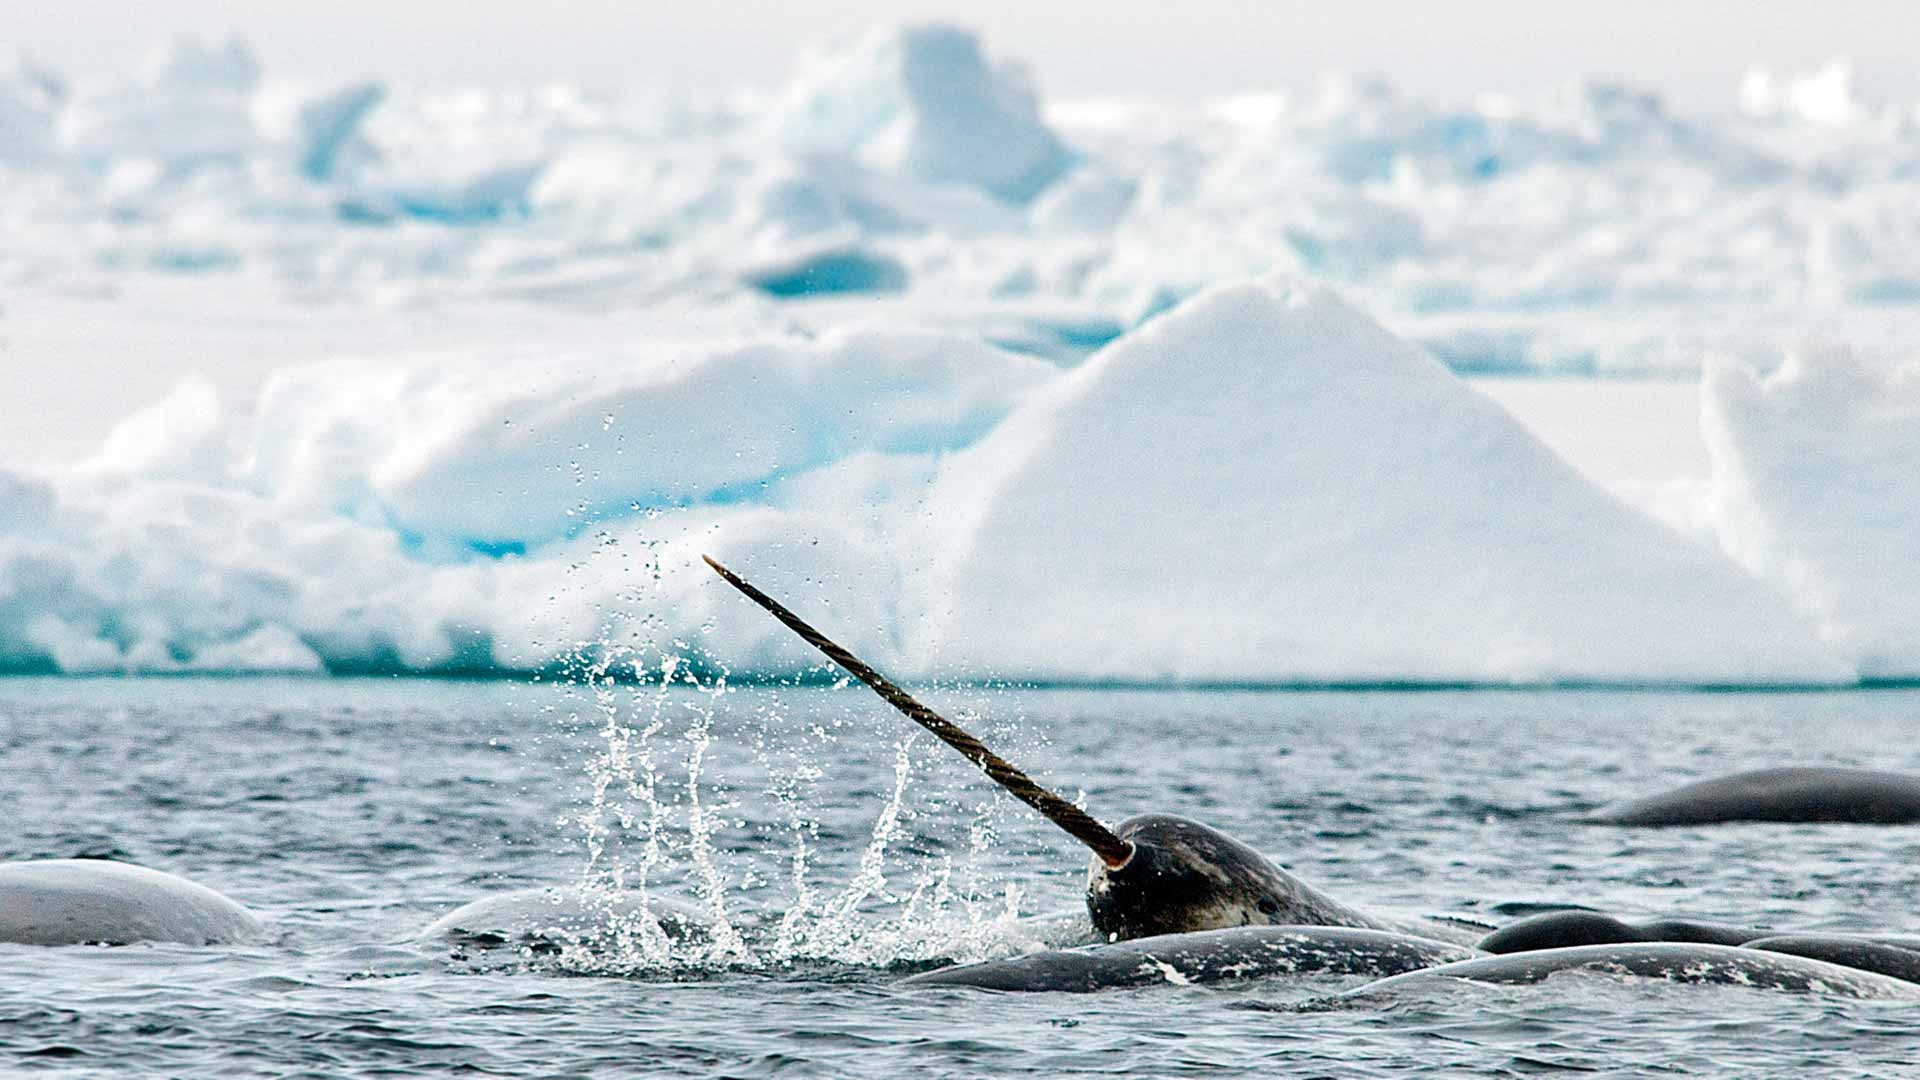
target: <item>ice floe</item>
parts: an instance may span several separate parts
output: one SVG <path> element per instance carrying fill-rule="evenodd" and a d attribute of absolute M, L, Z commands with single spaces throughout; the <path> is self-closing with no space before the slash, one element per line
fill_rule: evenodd
<path fill-rule="evenodd" d="M 1710 365 L 1703 381 L 1703 427 L 1713 467 L 1715 519 L 1723 545 L 1735 559 L 1778 587 L 1820 630 L 1822 636 L 1869 677 L 1910 678 L 1920 672 L 1920 366 L 1872 366 L 1844 352 L 1795 353 L 1767 376 L 1728 361 Z"/>
<path fill-rule="evenodd" d="M 1853 680 L 1860 657 L 1879 675 L 1912 668 L 1823 629 L 1827 616 L 1768 560 L 1729 543 L 1758 579 L 1699 537 L 1679 535 L 1597 489 L 1441 364 L 1320 286 L 1272 278 L 1209 289 L 1067 370 L 944 331 L 871 323 L 786 338 L 652 340 L 598 353 L 484 350 L 343 361 L 279 371 L 253 402 L 228 403 L 195 379 L 121 425 L 90 460 L 46 475 L 6 474 L 0 548 L 0 664 L 18 670 L 524 670 L 645 639 L 740 673 L 795 673 L 818 665 L 806 647 L 711 580 L 698 558 L 711 551 L 841 632 L 872 659 L 905 676 L 1161 682 L 1508 682 L 1815 683 Z M 1762 517 L 1731 538 L 1793 532 Z"/>
<path fill-rule="evenodd" d="M 959 537 L 941 580 L 939 649 L 971 673 L 1021 677 L 1157 681 L 1629 680 L 1731 682 L 1843 679 L 1847 669 L 1817 647 L 1776 596 L 1716 555 L 1607 497 L 1437 363 L 1323 290 L 1270 280 L 1211 290 L 1097 355 L 949 464 L 932 513 Z"/>
<path fill-rule="evenodd" d="M 766 122 L 784 144 L 803 153 L 826 153 L 849 156 L 884 173 L 920 181 L 966 184 L 1015 202 L 1030 199 L 1065 170 L 1069 152 L 1040 118 L 1037 99 L 1020 71 L 989 64 L 973 31 L 957 26 L 931 23 L 879 29 L 809 54 L 783 94 L 773 104 Z"/>

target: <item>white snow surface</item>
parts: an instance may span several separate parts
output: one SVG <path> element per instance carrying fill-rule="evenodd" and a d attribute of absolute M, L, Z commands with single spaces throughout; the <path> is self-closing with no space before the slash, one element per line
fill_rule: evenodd
<path fill-rule="evenodd" d="M 1845 352 L 1797 353 L 1767 376 L 1728 361 L 1710 365 L 1703 381 L 1703 426 L 1714 471 L 1714 514 L 1723 545 L 1735 559 L 1775 585 L 1818 627 L 1823 638 L 1869 677 L 1910 678 L 1920 671 L 1920 363 L 1890 369 L 1867 365 Z"/>

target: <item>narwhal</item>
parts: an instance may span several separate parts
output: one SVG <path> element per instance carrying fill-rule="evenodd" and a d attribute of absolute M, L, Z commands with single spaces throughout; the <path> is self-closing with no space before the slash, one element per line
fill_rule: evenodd
<path fill-rule="evenodd" d="M 1109 944 L 1159 936 L 1252 927 L 1285 927 L 1297 937 L 1302 928 L 1323 927 L 1372 933 L 1336 935 L 1347 948 L 1402 947 L 1401 937 L 1461 945 L 1487 929 L 1436 921 L 1398 922 L 1373 916 L 1339 901 L 1291 875 L 1253 848 L 1195 820 L 1167 814 L 1142 814 L 1109 828 L 1079 807 L 1037 783 L 1032 778 L 713 558 L 702 556 L 715 572 L 834 662 L 874 690 L 885 701 L 960 752 L 998 784 L 1093 851 L 1085 902 L 1095 930 Z M 1431 953 L 1413 949 L 1430 962 Z"/>
<path fill-rule="evenodd" d="M 1742 822 L 1909 824 L 1920 822 L 1920 776 L 1842 767 L 1787 767 L 1756 770 L 1692 783 L 1673 790 L 1606 808 L 1587 818 L 1594 823 L 1648 827 L 1687 826 Z"/>
<path fill-rule="evenodd" d="M 1475 942 L 1486 928 L 1440 920 L 1395 923 L 1355 909 L 1302 882 L 1250 847 L 1197 821 L 1160 813 L 1131 817 L 1112 829 L 1049 790 L 711 557 L 704 559 L 720 576 L 900 711 L 961 752 L 995 781 L 1093 851 L 1086 898 L 1088 913 L 1104 944 L 946 968 L 911 977 L 909 983 L 1014 990 L 1086 991 L 1164 982 L 1183 984 L 1284 974 L 1371 975 L 1381 980 L 1350 992 L 1360 998 L 1454 980 L 1530 984 L 1562 971 L 1588 970 L 1676 982 L 1705 982 L 1869 998 L 1920 999 L 1920 955 L 1909 938 L 1787 934 L 1679 920 L 1629 924 L 1595 913 L 1556 913 L 1522 921 Z"/>

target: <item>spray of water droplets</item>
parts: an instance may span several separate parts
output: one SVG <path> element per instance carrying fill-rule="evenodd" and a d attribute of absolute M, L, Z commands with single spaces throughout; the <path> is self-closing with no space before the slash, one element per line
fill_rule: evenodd
<path fill-rule="evenodd" d="M 819 964 L 888 967 L 1000 955 L 1031 945 L 1033 931 L 1018 920 L 1021 891 L 990 869 L 997 797 L 977 784 L 920 824 L 915 785 L 939 750 L 857 695 L 798 685 L 741 691 L 699 644 L 659 634 L 659 549 L 648 548 L 649 568 L 604 621 L 601 639 L 578 644 L 562 710 L 583 749 L 582 800 L 560 823 L 582 855 L 576 883 L 592 926 L 565 939 L 554 961 L 569 971 L 634 975 L 777 969 Z M 891 749 L 891 784 L 869 789 L 859 769 L 885 766 L 870 755 Z M 942 757 L 948 776 L 966 776 Z"/>

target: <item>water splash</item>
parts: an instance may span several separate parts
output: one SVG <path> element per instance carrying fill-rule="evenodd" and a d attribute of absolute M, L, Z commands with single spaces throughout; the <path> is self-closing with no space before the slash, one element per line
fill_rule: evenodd
<path fill-rule="evenodd" d="M 560 825 L 581 856 L 575 885 L 592 924 L 562 938 L 557 954 L 565 970 L 642 976 L 830 964 L 886 967 L 1002 955 L 1032 945 L 1033 931 L 1018 919 L 1022 892 L 995 873 L 995 819 L 1006 801 L 979 784 L 949 792 L 928 774 L 966 784 L 965 771 L 920 768 L 933 750 L 892 726 L 861 730 L 865 705 L 840 709 L 838 689 L 738 688 L 700 644 L 665 633 L 662 544 L 617 544 L 610 537 L 584 554 L 577 569 L 587 578 L 604 580 L 594 561 L 613 559 L 633 583 L 602 610 L 598 639 L 575 642 L 571 678 L 559 685 L 570 735 L 582 746 L 581 801 Z M 848 784 L 830 782 L 836 769 L 860 768 L 880 745 L 892 748 L 892 783 L 848 805 Z M 940 821 L 965 822 L 965 833 L 946 842 L 913 826 L 928 799 L 940 802 Z"/>
<path fill-rule="evenodd" d="M 821 857 L 822 825 L 812 806 L 830 772 L 838 720 L 797 725 L 778 694 L 756 709 L 729 709 L 735 693 L 722 676 L 705 680 L 684 658 L 671 654 L 638 668 L 651 678 L 646 685 L 620 685 L 603 669 L 592 674 L 595 750 L 586 758 L 587 798 L 571 820 L 584 856 L 578 886 L 605 923 L 598 932 L 576 934 L 562 944 L 558 962 L 569 971 L 644 976 L 826 964 L 887 967 L 1003 955 L 1031 945 L 1034 931 L 1020 922 L 1021 889 L 996 879 L 987 866 L 993 851 L 993 793 L 967 809 L 966 841 L 955 852 L 907 842 L 924 748 L 916 732 L 893 743 L 892 777 L 868 817 L 857 862 Z M 680 913 L 688 898 L 698 920 L 691 930 L 660 919 Z M 758 791 L 713 771 L 720 764 L 733 776 L 753 775 Z M 751 842 L 738 834 L 749 823 L 744 811 L 760 820 Z"/>

